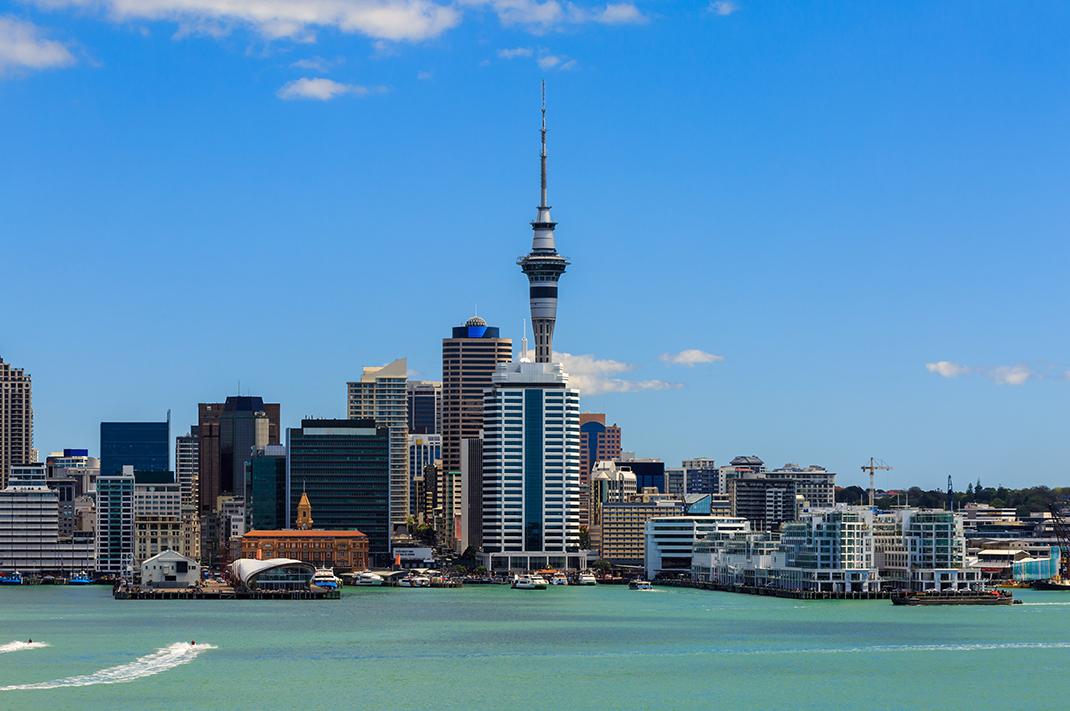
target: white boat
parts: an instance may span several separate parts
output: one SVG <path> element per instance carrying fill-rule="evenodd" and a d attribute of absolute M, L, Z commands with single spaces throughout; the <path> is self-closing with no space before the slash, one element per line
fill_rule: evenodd
<path fill-rule="evenodd" d="M 516 575 L 511 586 L 515 589 L 530 590 L 543 590 L 547 588 L 547 583 L 545 579 L 537 575 Z"/>
<path fill-rule="evenodd" d="M 313 576 L 311 581 L 314 586 L 326 589 L 336 589 L 342 586 L 342 580 L 335 576 L 332 568 L 317 568 Z"/>
<path fill-rule="evenodd" d="M 590 586 L 597 585 L 597 580 L 594 575 L 589 572 L 584 571 L 580 573 L 577 579 L 577 583 L 575 583 L 579 585 Z"/>
<path fill-rule="evenodd" d="M 553 574 L 550 580 L 551 585 L 558 586 L 567 586 L 568 584 L 567 576 L 562 572 L 559 571 Z"/>
<path fill-rule="evenodd" d="M 399 581 L 399 586 L 410 588 L 430 587 L 430 580 L 428 577 L 421 575 L 409 575 Z"/>
<path fill-rule="evenodd" d="M 629 584 L 629 589 L 634 590 L 648 591 L 654 589 L 652 584 L 648 581 L 639 579 L 634 579 Z"/>
<path fill-rule="evenodd" d="M 356 575 L 353 579 L 353 585 L 358 586 L 382 586 L 385 580 L 379 575 L 370 571 L 366 571 Z"/>

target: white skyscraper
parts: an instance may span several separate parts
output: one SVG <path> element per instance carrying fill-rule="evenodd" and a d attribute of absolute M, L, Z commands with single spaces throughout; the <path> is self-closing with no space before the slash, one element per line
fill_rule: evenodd
<path fill-rule="evenodd" d="M 579 391 L 568 387 L 567 377 L 560 364 L 522 361 L 499 365 L 492 378 L 492 386 L 485 396 L 483 467 L 483 515 L 482 536 L 485 564 L 490 570 L 527 570 L 548 567 L 574 569 L 585 567 L 587 558 L 579 550 Z"/>
<path fill-rule="evenodd" d="M 409 465 L 407 375 L 407 359 L 400 358 L 384 366 L 364 368 L 360 381 L 352 381 L 347 384 L 347 404 L 348 418 L 373 418 L 378 425 L 388 427 L 390 435 L 390 518 L 392 524 L 405 524 L 409 511 Z"/>

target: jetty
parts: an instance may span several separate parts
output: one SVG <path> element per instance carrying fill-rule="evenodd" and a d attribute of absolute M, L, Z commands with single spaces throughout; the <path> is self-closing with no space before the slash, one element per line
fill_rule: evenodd
<path fill-rule="evenodd" d="M 340 589 L 328 589 L 262 590 L 244 589 L 222 586 L 175 588 L 156 588 L 131 585 L 118 585 L 113 588 L 113 598 L 117 600 L 338 600 L 341 596 Z"/>
<path fill-rule="evenodd" d="M 685 587 L 713 591 L 804 600 L 868 600 L 891 599 L 894 591 L 864 592 L 845 592 L 805 591 L 766 587 L 725 585 L 714 582 L 703 582 L 684 580 L 655 580 L 654 585 L 660 587 Z"/>

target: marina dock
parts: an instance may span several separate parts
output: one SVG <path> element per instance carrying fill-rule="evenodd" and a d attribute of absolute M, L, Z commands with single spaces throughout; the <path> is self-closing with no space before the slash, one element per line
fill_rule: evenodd
<path fill-rule="evenodd" d="M 318 591 L 308 590 L 247 590 L 225 587 L 168 589 L 164 588 L 145 588 L 137 586 L 118 586 L 113 589 L 113 597 L 117 600 L 339 600 L 342 594 L 339 589 Z"/>

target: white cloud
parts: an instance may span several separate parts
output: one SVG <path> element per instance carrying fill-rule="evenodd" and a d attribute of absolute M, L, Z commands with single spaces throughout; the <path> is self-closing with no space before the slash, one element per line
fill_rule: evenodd
<path fill-rule="evenodd" d="M 565 56 L 551 55 L 547 54 L 539 57 L 537 61 L 538 66 L 545 70 L 549 70 L 553 69 L 567 71 L 575 68 L 578 65 L 576 61 Z"/>
<path fill-rule="evenodd" d="M 556 352 L 555 356 L 562 364 L 569 377 L 570 385 L 577 388 L 585 395 L 594 395 L 609 392 L 631 392 L 645 390 L 662 390 L 678 388 L 680 385 L 659 380 L 630 380 L 616 376 L 632 369 L 631 365 L 620 361 L 609 359 L 600 359 L 590 354 L 574 355 L 568 353 Z"/>
<path fill-rule="evenodd" d="M 533 56 L 533 51 L 531 48 L 523 47 L 512 48 L 500 49 L 497 54 L 499 58 L 507 59 L 522 58 L 529 58 Z"/>
<path fill-rule="evenodd" d="M 362 34 L 373 38 L 397 41 L 417 41 L 435 37 L 459 24 L 462 14 L 455 7 L 429 0 L 262 0 L 29 0 L 43 7 L 95 7 L 105 11 L 114 21 L 168 21 L 195 28 L 204 22 L 209 26 L 248 25 L 269 39 L 287 38 L 308 41 L 316 28 L 331 28 L 347 33 Z"/>
<path fill-rule="evenodd" d="M 599 17 L 598 21 L 605 24 L 638 24 L 645 23 L 647 19 L 634 4 L 628 3 L 612 3 L 606 5 Z"/>
<path fill-rule="evenodd" d="M 32 23 L 0 15 L 0 75 L 18 71 L 39 70 L 69 66 L 75 63 L 75 58 L 63 43 L 45 38 L 41 35 L 39 28 Z"/>
<path fill-rule="evenodd" d="M 943 360 L 924 364 L 926 369 L 930 372 L 945 378 L 954 378 L 970 372 L 970 369 L 962 365 L 949 361 Z"/>
<path fill-rule="evenodd" d="M 293 62 L 290 66 L 292 68 L 323 73 L 327 73 L 332 67 L 341 63 L 341 60 L 328 60 L 318 56 L 316 57 L 304 58 Z"/>
<path fill-rule="evenodd" d="M 739 10 L 739 6 L 737 3 L 730 0 L 717 0 L 710 2 L 709 7 L 710 11 L 720 16 L 727 16 L 733 14 Z"/>
<path fill-rule="evenodd" d="M 1025 383 L 1032 376 L 1032 372 L 1027 366 L 1019 365 L 1013 366 L 1000 366 L 992 369 L 986 374 L 996 383 L 1008 385 L 1020 385 Z"/>
<path fill-rule="evenodd" d="M 699 349 L 692 348 L 686 349 L 674 354 L 670 353 L 665 353 L 660 356 L 661 361 L 677 365 L 692 367 L 696 365 L 714 363 L 723 361 L 725 357 L 715 354 L 709 353 Z"/>
<path fill-rule="evenodd" d="M 467 6 L 486 7 L 492 10 L 504 26 L 519 25 L 538 34 L 567 25 L 594 23 L 612 25 L 645 23 L 648 19 L 634 3 L 626 2 L 586 5 L 555 0 L 460 0 L 460 4 Z"/>
<path fill-rule="evenodd" d="M 358 85 L 341 83 L 325 78 L 312 78 L 304 77 L 289 82 L 282 86 L 277 92 L 278 97 L 285 100 L 309 100 L 328 101 L 343 95 L 367 96 L 372 90 L 367 87 Z"/>

